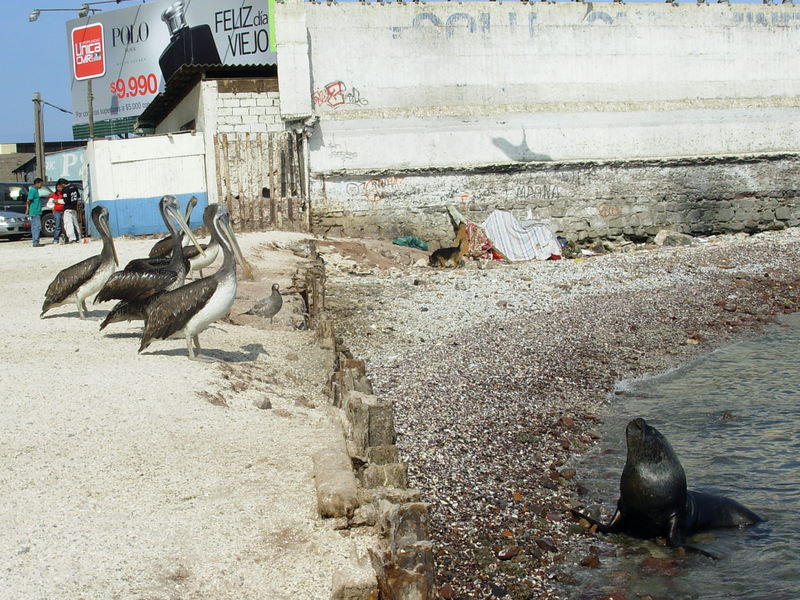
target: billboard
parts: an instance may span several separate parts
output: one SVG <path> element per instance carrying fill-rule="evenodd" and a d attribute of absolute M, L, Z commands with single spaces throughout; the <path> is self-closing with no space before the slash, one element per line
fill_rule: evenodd
<path fill-rule="evenodd" d="M 105 121 L 128 119 L 130 123 L 125 131 L 132 131 L 134 121 L 164 87 L 170 76 L 183 64 L 274 65 L 276 60 L 268 16 L 268 0 L 151 0 L 144 3 L 96 13 L 66 22 L 73 73 L 71 85 L 74 118 L 73 131 L 88 124 L 88 93 L 85 79 L 91 79 L 95 128 Z"/>

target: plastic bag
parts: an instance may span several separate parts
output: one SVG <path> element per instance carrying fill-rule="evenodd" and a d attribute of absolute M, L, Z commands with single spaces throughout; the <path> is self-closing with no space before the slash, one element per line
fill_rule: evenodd
<path fill-rule="evenodd" d="M 392 243 L 396 245 L 411 247 L 426 251 L 428 250 L 428 244 L 422 240 L 414 236 L 405 236 L 394 239 Z"/>

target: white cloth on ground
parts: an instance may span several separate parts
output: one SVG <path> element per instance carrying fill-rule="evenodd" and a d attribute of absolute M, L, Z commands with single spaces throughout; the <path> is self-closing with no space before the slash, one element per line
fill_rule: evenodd
<path fill-rule="evenodd" d="M 509 211 L 494 210 L 482 224 L 486 234 L 496 248 L 510 261 L 522 261 L 534 259 L 545 260 L 554 255 L 561 256 L 561 247 L 554 233 L 543 223 L 524 222 L 520 223 Z"/>

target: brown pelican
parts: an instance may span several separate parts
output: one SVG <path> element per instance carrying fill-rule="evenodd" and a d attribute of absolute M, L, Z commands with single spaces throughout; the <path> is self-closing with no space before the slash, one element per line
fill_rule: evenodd
<path fill-rule="evenodd" d="M 195 246 L 183 246 L 183 257 L 189 260 L 191 271 L 199 271 L 200 277 L 203 277 L 202 269 L 207 267 L 215 261 L 219 253 L 219 244 L 212 235 L 212 237 L 208 244 L 202 244 L 199 246 L 203 249 L 204 254 L 199 252 Z"/>
<path fill-rule="evenodd" d="M 135 320 L 144 318 L 144 305 L 156 294 L 180 287 L 184 283 L 188 268 L 187 261 L 183 260 L 180 235 L 172 220 L 173 218 L 197 245 L 197 240 L 190 231 L 178 208 L 177 199 L 172 195 L 162 197 L 159 206 L 164 222 L 170 231 L 173 248 L 172 258 L 168 261 L 163 258 L 136 259 L 128 263 L 124 269 L 113 274 L 94 299 L 95 303 L 115 299 L 120 300 L 109 313 L 101 324 L 100 329 L 104 329 L 110 323 Z"/>
<path fill-rule="evenodd" d="M 153 258 L 164 257 L 169 257 L 173 249 L 171 232 L 170 234 L 157 241 L 150 250 L 149 257 Z M 191 214 L 198 201 L 196 197 L 192 196 L 188 200 L 184 215 L 184 219 L 188 225 Z"/>
<path fill-rule="evenodd" d="M 52 308 L 74 301 L 77 306 L 80 318 L 85 320 L 87 311 L 85 300 L 102 288 L 113 273 L 115 268 L 119 263 L 108 223 L 108 210 L 103 206 L 97 206 L 92 209 L 91 214 L 92 221 L 102 237 L 103 245 L 101 253 L 86 259 L 59 272 L 46 291 L 40 317 Z"/>
<path fill-rule="evenodd" d="M 166 227 L 170 232 L 171 256 L 165 257 L 150 257 L 134 259 L 127 263 L 124 269 L 126 271 L 141 271 L 162 268 L 169 268 L 175 270 L 178 274 L 182 285 L 189 268 L 189 261 L 183 258 L 181 245 L 183 233 L 187 234 L 199 253 L 203 255 L 204 251 L 191 231 L 185 218 L 181 215 L 177 198 L 171 195 L 166 195 L 159 201 L 159 210 Z M 180 227 L 180 232 L 176 226 L 176 222 Z"/>
<path fill-rule="evenodd" d="M 200 354 L 199 333 L 212 323 L 228 315 L 233 304 L 237 288 L 236 261 L 240 262 L 247 277 L 252 278 L 250 267 L 244 259 L 232 229 L 227 209 L 221 204 L 211 204 L 205 209 L 203 219 L 206 227 L 222 249 L 224 260 L 219 270 L 212 275 L 192 281 L 184 286 L 157 296 L 145 307 L 145 327 L 138 352 L 145 350 L 154 339 L 166 339 L 172 337 L 185 337 L 189 359 L 210 362 L 216 359 Z"/>
<path fill-rule="evenodd" d="M 273 318 L 280 310 L 283 304 L 283 300 L 280 292 L 278 283 L 272 284 L 272 292 L 270 296 L 258 300 L 252 308 L 243 314 L 256 315 L 265 318 L 269 318 L 272 324 Z"/>

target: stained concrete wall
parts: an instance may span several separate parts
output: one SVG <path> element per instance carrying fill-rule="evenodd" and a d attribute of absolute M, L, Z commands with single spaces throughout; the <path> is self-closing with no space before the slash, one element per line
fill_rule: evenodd
<path fill-rule="evenodd" d="M 696 231 L 791 223 L 798 216 L 790 179 L 796 174 L 800 109 L 800 13 L 795 6 L 573 3 L 364 4 L 313 4 L 290 1 L 277 6 L 281 111 L 285 118 L 316 117 L 310 139 L 311 197 L 315 224 L 321 229 L 344 226 L 344 232 L 372 232 L 383 237 L 407 232 L 442 240 L 450 235 L 443 207 L 460 204 L 475 220 L 492 207 L 528 211 L 569 237 L 580 238 L 628 232 L 647 232 L 678 220 L 684 229 Z M 672 207 L 648 210 L 666 197 L 685 202 L 730 202 L 731 219 L 711 218 L 711 210 L 671 217 Z M 736 203 L 747 198 L 765 202 L 759 217 Z M 616 219 L 597 218 L 603 205 L 613 205 Z M 780 210 L 769 213 L 776 192 L 782 199 Z"/>
<path fill-rule="evenodd" d="M 327 175 L 318 179 L 317 195 L 324 196 L 325 212 L 315 213 L 314 228 L 327 233 L 379 237 L 414 234 L 441 246 L 453 240 L 453 229 L 445 207 L 450 204 L 474 221 L 481 223 L 494 208 L 507 210 L 524 220 L 530 211 L 535 218 L 571 240 L 624 237 L 637 240 L 652 238 L 663 227 L 695 235 L 741 231 L 751 232 L 800 225 L 800 162 L 797 155 L 774 155 L 745 158 L 739 157 L 549 163 L 453 170 L 410 171 L 383 177 Z"/>

